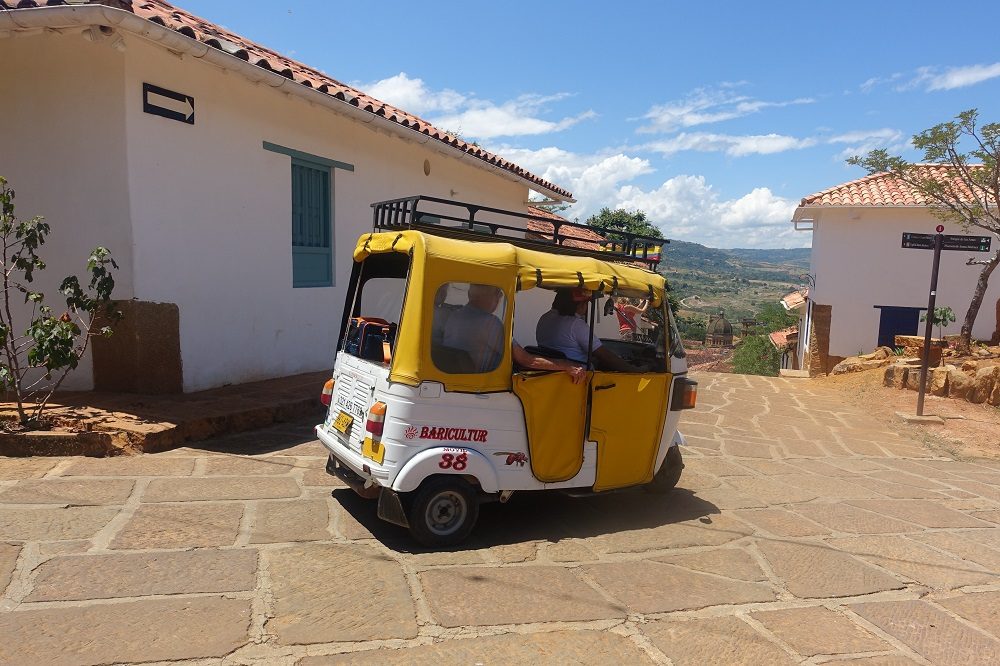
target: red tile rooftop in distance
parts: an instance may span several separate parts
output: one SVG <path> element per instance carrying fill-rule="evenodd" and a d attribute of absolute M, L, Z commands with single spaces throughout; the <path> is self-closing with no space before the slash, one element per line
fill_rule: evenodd
<path fill-rule="evenodd" d="M 425 120 L 389 105 L 301 63 L 290 59 L 161 0 L 0 0 L 0 10 L 12 10 L 71 5 L 103 5 L 131 12 L 140 17 L 232 55 L 263 69 L 277 73 L 295 82 L 341 100 L 363 110 L 432 138 L 499 168 L 516 175 L 539 187 L 572 200 L 572 193 L 549 182 L 513 163 L 433 126 Z"/>
<path fill-rule="evenodd" d="M 842 206 L 846 207 L 859 206 L 927 206 L 933 203 L 912 187 L 887 173 L 878 173 L 856 180 L 804 197 L 799 206 Z M 918 165 L 924 176 L 945 182 L 949 175 L 950 168 L 938 165 Z M 956 187 L 966 196 L 971 198 L 971 194 L 967 188 L 956 179 Z M 973 169 L 980 169 L 981 165 L 969 165 Z"/>

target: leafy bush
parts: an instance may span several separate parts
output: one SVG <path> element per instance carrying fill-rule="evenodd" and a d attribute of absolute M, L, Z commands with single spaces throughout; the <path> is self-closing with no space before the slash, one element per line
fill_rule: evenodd
<path fill-rule="evenodd" d="M 745 338 L 736 348 L 733 354 L 734 373 L 767 376 L 778 376 L 780 367 L 780 353 L 771 343 L 768 337 L 763 335 L 756 335 Z"/>
<path fill-rule="evenodd" d="M 90 279 L 85 289 L 76 275 L 69 275 L 60 282 L 59 291 L 65 298 L 66 310 L 57 316 L 46 303 L 44 294 L 33 289 L 35 273 L 47 267 L 36 251 L 46 242 L 51 227 L 39 216 L 19 221 L 14 214 L 14 190 L 8 187 L 6 179 L 0 176 L 0 230 L 3 306 L 0 310 L 0 385 L 15 396 L 19 423 L 23 427 L 38 427 L 48 402 L 70 371 L 77 367 L 94 335 L 110 336 L 113 330 L 107 325 L 94 329 L 99 316 L 107 322 L 117 321 L 122 315 L 115 310 L 111 296 L 115 283 L 112 273 L 118 267 L 107 248 L 97 247 L 90 254 L 87 263 Z M 19 322 L 11 303 L 23 294 L 23 303 L 32 305 L 27 326 Z"/>

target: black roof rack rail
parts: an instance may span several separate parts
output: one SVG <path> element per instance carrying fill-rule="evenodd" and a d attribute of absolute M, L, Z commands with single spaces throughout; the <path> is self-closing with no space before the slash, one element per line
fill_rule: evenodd
<path fill-rule="evenodd" d="M 525 247 L 564 254 L 592 257 L 607 261 L 622 262 L 641 262 L 652 271 L 656 269 L 664 246 L 669 240 L 608 228 L 595 228 L 572 222 L 535 215 L 424 195 L 417 195 L 373 203 L 373 231 L 391 230 L 403 228 L 416 229 L 432 234 L 476 241 L 502 241 Z M 552 232 L 532 232 L 534 237 L 526 237 L 526 226 L 515 226 L 490 219 L 476 219 L 479 212 L 525 220 L 535 220 L 552 226 Z M 599 241 L 563 233 L 566 228 L 575 228 L 597 233 L 605 238 Z M 591 245 L 593 249 L 566 244 L 566 240 Z M 437 205 L 432 211 L 420 206 L 422 202 Z"/>

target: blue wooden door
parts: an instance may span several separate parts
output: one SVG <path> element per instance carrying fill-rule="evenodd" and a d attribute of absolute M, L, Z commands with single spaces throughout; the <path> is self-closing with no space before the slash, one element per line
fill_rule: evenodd
<path fill-rule="evenodd" d="M 919 317 L 923 308 L 886 306 L 877 306 L 881 311 L 878 338 L 878 345 L 895 348 L 895 335 L 918 335 Z"/>

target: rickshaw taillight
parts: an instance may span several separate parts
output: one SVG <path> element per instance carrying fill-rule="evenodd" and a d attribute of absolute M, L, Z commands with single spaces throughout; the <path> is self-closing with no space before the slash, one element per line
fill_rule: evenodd
<path fill-rule="evenodd" d="M 380 437 L 383 433 L 385 416 L 387 409 L 386 404 L 380 401 L 374 403 L 370 409 L 368 414 L 368 418 L 366 424 L 366 431 L 374 436 Z"/>
<path fill-rule="evenodd" d="M 321 395 L 321 401 L 324 406 L 329 406 L 332 401 L 332 396 L 335 384 L 335 380 L 331 378 L 331 379 L 326 381 L 323 387 Z"/>
<path fill-rule="evenodd" d="M 695 408 L 697 400 L 697 382 L 685 377 L 680 377 L 675 380 L 670 403 L 670 410 L 675 411 Z"/>

